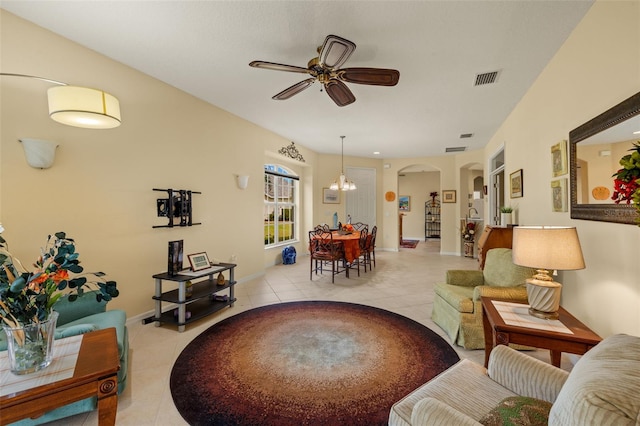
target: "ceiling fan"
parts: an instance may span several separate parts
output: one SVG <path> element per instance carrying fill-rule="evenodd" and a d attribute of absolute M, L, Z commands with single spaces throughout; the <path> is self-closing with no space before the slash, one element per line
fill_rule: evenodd
<path fill-rule="evenodd" d="M 388 86 L 395 86 L 399 79 L 399 71 L 391 69 L 373 68 L 340 68 L 348 59 L 354 51 L 356 47 L 355 43 L 335 35 L 328 35 L 322 46 L 318 47 L 318 56 L 308 62 L 307 68 L 262 61 L 253 61 L 248 65 L 258 68 L 307 74 L 313 76 L 295 84 L 272 97 L 275 100 L 286 100 L 311 86 L 316 80 L 322 83 L 329 97 L 340 107 L 348 105 L 355 101 L 355 97 L 351 91 L 344 82 L 369 85 Z"/>

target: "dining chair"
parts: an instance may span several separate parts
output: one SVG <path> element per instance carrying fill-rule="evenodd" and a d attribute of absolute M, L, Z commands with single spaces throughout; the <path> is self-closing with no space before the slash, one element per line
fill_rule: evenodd
<path fill-rule="evenodd" d="M 372 230 L 368 237 L 365 253 L 366 253 L 366 257 L 364 262 L 365 266 L 365 273 L 366 271 L 366 265 L 369 264 L 369 270 L 372 270 L 372 264 L 375 268 L 375 247 L 377 232 L 377 224 L 372 229 Z"/>
<path fill-rule="evenodd" d="M 314 230 L 322 230 L 326 232 L 330 232 L 330 226 L 327 224 L 319 224 L 314 227 Z"/>
<path fill-rule="evenodd" d="M 352 224 L 353 228 L 358 231 L 361 231 L 366 229 L 368 232 L 368 225 L 361 222 L 357 222 Z"/>
<path fill-rule="evenodd" d="M 341 269 L 339 264 L 344 262 L 344 247 L 341 241 L 333 241 L 333 234 L 322 229 L 317 229 L 309 232 L 310 268 L 310 280 L 312 280 L 314 270 L 317 276 L 319 270 L 323 274 L 324 267 L 331 263 L 332 283 L 335 282 L 335 275 L 344 272 L 347 278 L 349 277 L 349 269 L 345 266 Z"/>
<path fill-rule="evenodd" d="M 367 243 L 369 236 L 368 232 L 366 228 L 362 229 L 364 230 L 359 231 L 360 233 L 358 240 L 359 254 L 351 263 L 346 263 L 345 259 L 345 267 L 349 269 L 356 269 L 359 278 L 360 274 L 360 265 L 363 264 L 366 272 L 366 251 Z"/>

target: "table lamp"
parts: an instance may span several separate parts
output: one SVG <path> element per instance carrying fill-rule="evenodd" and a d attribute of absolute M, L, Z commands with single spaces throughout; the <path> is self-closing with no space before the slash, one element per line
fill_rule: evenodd
<path fill-rule="evenodd" d="M 517 265 L 535 268 L 537 273 L 531 278 L 526 280 L 527 295 L 530 307 L 529 313 L 534 316 L 546 319 L 557 319 L 562 285 L 554 281 L 548 272 L 555 270 L 573 270 L 584 269 L 585 265 L 577 232 L 575 227 L 547 226 L 519 226 L 514 228 L 513 233 L 512 252 L 513 262 Z"/>

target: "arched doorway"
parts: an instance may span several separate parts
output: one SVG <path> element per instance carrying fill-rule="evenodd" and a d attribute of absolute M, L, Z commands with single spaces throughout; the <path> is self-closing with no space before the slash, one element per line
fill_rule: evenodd
<path fill-rule="evenodd" d="M 459 208 L 460 220 L 460 252 L 466 257 L 477 258 L 477 246 L 478 240 L 485 223 L 485 203 L 486 199 L 484 191 L 484 172 L 482 164 L 476 162 L 466 164 L 460 168 L 460 203 Z"/>
<path fill-rule="evenodd" d="M 400 244 L 402 247 L 402 240 L 408 240 L 428 243 L 439 251 L 440 245 L 440 221 L 439 210 L 430 205 L 435 200 L 440 202 L 441 186 L 440 170 L 428 164 L 415 164 L 399 170 L 398 175 L 398 235 Z"/>

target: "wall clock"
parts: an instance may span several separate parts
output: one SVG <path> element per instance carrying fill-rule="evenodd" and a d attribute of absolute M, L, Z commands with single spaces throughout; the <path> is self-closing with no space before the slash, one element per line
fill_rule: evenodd
<path fill-rule="evenodd" d="M 392 202 L 393 201 L 396 199 L 396 195 L 393 191 L 389 191 L 385 193 L 385 197 L 386 201 Z"/>

